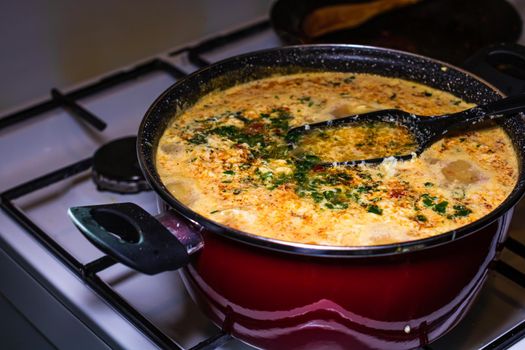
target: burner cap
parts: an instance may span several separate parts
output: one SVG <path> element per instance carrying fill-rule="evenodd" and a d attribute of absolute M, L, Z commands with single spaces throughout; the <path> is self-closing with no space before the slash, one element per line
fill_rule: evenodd
<path fill-rule="evenodd" d="M 106 144 L 96 151 L 93 158 L 92 172 L 93 180 L 96 184 L 98 189 L 108 191 L 120 193 L 136 193 L 142 191 L 149 190 L 150 188 L 144 177 L 138 164 L 136 152 L 136 144 L 137 138 L 132 136 L 115 140 Z"/>

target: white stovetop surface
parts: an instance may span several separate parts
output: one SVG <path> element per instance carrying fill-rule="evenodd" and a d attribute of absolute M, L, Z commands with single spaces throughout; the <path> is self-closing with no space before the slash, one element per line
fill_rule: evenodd
<path fill-rule="evenodd" d="M 144 113 L 154 98 L 175 81 L 168 74 L 154 73 L 80 101 L 82 105 L 99 116 L 109 124 L 103 133 L 96 132 L 59 108 L 35 119 L 0 131 L 0 192 L 36 177 L 91 156 L 98 147 L 115 138 L 135 134 Z M 0 210 L 0 245 L 17 264 L 21 265 L 84 324 L 107 344 L 129 349 L 151 349 L 157 347 L 93 292 L 58 260 Z M 119 264 L 100 273 L 101 277 L 170 336 L 188 348 L 216 331 L 189 299 L 176 272 L 170 272 L 151 277 L 134 272 Z M 134 195 L 119 195 L 97 191 L 87 171 L 14 201 L 28 216 L 84 264 L 103 255 L 84 239 L 66 216 L 66 210 L 71 206 L 126 201 L 136 202 L 151 212 L 155 212 L 155 195 L 151 192 Z M 450 349 L 452 345 L 481 344 L 476 334 L 489 334 L 506 329 L 525 317 L 525 292 L 501 276 L 491 275 L 474 309 L 448 338 L 433 345 L 432 349 Z M 38 305 L 32 305 L 27 291 L 21 292 L 16 285 L 8 285 L 9 278 L 0 280 L 0 288 L 7 298 L 27 304 L 22 311 L 40 327 L 52 341 L 67 347 L 66 334 L 49 326 L 38 314 Z M 220 52 L 212 52 L 204 56 L 211 61 L 248 51 L 280 45 L 274 33 L 269 30 L 222 48 Z M 511 229 L 513 235 L 525 237 L 525 208 L 518 208 Z M 195 69 L 182 54 L 174 57 L 161 54 L 161 58 L 176 64 L 189 73 Z M 248 349 L 246 345 L 233 341 L 225 345 L 224 349 Z M 523 267 L 524 263 L 507 254 L 509 260 Z M 521 341 L 511 349 L 525 349 L 525 341 Z"/>
<path fill-rule="evenodd" d="M 135 135 L 143 115 L 155 98 L 175 81 L 170 75 L 160 72 L 147 75 L 77 102 L 107 122 L 108 126 L 101 134 L 61 109 L 53 110 L 28 122 L 21 123 L 0 131 L 0 158 L 4 164 L 0 167 L 0 192 L 32 179 L 91 156 L 102 145 L 119 137 Z M 85 285 L 59 261 L 0 210 L 0 248 L 5 248 L 18 264 L 28 265 L 32 275 L 38 280 L 45 281 L 46 287 L 96 333 L 102 332 L 102 337 L 109 342 L 130 349 L 147 349 L 156 347 Z M 177 272 L 167 273 L 151 277 L 134 272 L 121 265 L 115 265 L 98 275 L 110 284 L 134 306 L 185 347 L 189 347 L 218 331 L 195 307 L 184 290 Z M 56 241 L 81 262 L 86 263 L 104 255 L 80 235 L 66 215 L 66 211 L 70 206 L 128 201 L 133 201 L 152 213 L 156 212 L 156 199 L 153 192 L 147 192 L 136 195 L 121 195 L 97 191 L 88 171 L 78 175 L 16 200 L 15 204 Z M 280 44 L 274 34 L 269 31 L 263 35 L 256 35 L 242 44 L 242 49 L 235 47 L 225 47 L 221 53 L 208 55 L 208 59 L 215 60 L 239 53 Z M 176 64 L 188 73 L 197 69 L 189 63 L 185 53 L 174 57 L 167 55 L 155 56 Z M 0 290 L 13 302 L 24 297 L 16 287 L 9 285 L 9 279 L 3 279 L 0 283 Z M 38 324 L 38 305 L 29 305 L 26 309 L 27 317 Z M 232 340 L 224 348 L 239 349 L 247 346 Z M 56 333 L 47 336 L 60 343 L 60 337 L 67 338 L 67 334 Z M 36 327 L 47 328 L 44 323 Z"/>

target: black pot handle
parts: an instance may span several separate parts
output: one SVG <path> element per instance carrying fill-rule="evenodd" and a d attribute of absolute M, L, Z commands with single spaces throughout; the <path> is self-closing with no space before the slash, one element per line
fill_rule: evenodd
<path fill-rule="evenodd" d="M 148 274 L 154 274 L 169 270 L 175 270 L 189 263 L 190 252 L 200 249 L 195 244 L 191 247 L 182 243 L 178 237 L 201 237 L 188 223 L 178 219 L 176 225 L 168 227 L 137 205 L 132 203 L 113 204 L 75 207 L 70 208 L 68 213 L 77 227 L 88 240 L 105 253 L 122 263 L 138 271 Z"/>
<path fill-rule="evenodd" d="M 464 63 L 463 67 L 469 71 L 481 77 L 508 95 L 513 95 L 525 93 L 525 47 L 518 44 L 508 43 L 504 43 L 489 46 L 478 51 Z"/>

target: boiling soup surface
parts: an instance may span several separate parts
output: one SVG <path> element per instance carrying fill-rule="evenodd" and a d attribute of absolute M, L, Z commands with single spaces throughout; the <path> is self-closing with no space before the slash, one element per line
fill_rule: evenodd
<path fill-rule="evenodd" d="M 394 108 L 421 115 L 437 115 L 457 112 L 474 106 L 450 94 L 410 81 L 374 75 L 326 72 L 269 77 L 208 94 L 179 115 L 175 116 L 160 140 L 156 157 L 156 166 L 162 181 L 173 196 L 196 212 L 214 221 L 249 233 L 280 240 L 320 245 L 357 246 L 377 245 L 421 239 L 459 228 L 484 216 L 505 200 L 515 185 L 518 173 L 517 158 L 508 135 L 499 127 L 491 126 L 446 137 L 436 142 L 419 156 L 407 161 L 396 161 L 392 157 L 379 164 L 329 168 L 320 166 L 323 155 L 338 154 L 348 147 L 356 153 L 378 148 L 377 133 L 373 128 L 360 130 L 360 139 L 345 139 L 344 135 L 323 152 L 318 149 L 291 149 L 285 139 L 287 131 L 294 127 L 371 111 Z M 392 138 L 392 146 L 404 148 L 403 138 Z"/>

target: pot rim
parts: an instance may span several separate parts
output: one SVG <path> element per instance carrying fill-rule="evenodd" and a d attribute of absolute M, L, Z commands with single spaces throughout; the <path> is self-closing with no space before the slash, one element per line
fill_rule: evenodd
<path fill-rule="evenodd" d="M 421 239 L 390 244 L 367 246 L 340 246 L 307 244 L 265 237 L 232 228 L 212 220 L 195 212 L 171 195 L 158 176 L 150 169 L 156 169 L 153 158 L 149 167 L 145 154 L 150 146 L 154 152 L 154 145 L 143 141 L 145 130 L 148 125 L 148 120 L 159 104 L 163 103 L 175 88 L 211 69 L 248 57 L 281 51 L 314 48 L 323 49 L 344 48 L 368 50 L 393 54 L 414 58 L 455 70 L 483 84 L 504 98 L 505 94 L 488 82 L 472 73 L 448 63 L 422 55 L 386 48 L 363 45 L 339 44 L 311 44 L 309 45 L 292 45 L 255 51 L 231 57 L 217 62 L 196 71 L 177 81 L 162 93 L 147 110 L 138 130 L 137 153 L 140 167 L 151 187 L 171 208 L 198 227 L 203 227 L 214 234 L 243 243 L 262 248 L 287 253 L 310 256 L 329 257 L 357 257 L 394 255 L 417 251 L 441 245 L 470 235 L 492 223 L 513 208 L 525 192 L 525 182 L 520 180 L 523 170 L 520 163 L 519 176 L 517 182 L 509 196 L 497 207 L 486 215 L 471 223 L 454 230 Z"/>

